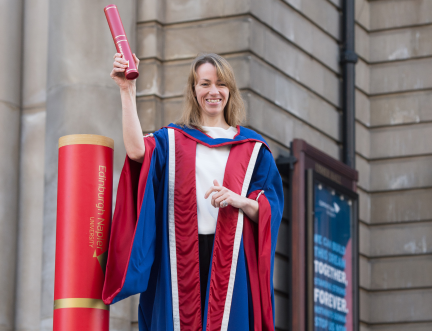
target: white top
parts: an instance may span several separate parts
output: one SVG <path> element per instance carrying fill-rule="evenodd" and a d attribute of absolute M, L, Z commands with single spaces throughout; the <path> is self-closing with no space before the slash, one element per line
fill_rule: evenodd
<path fill-rule="evenodd" d="M 231 145 L 228 145 L 215 148 L 210 148 L 198 143 L 196 150 L 196 187 L 197 201 L 198 231 L 199 234 L 215 234 L 216 226 L 219 208 L 214 208 L 211 204 L 211 195 L 207 199 L 203 199 L 206 192 L 213 184 L 215 178 L 221 186 L 223 183 L 225 169 L 229 154 Z M 232 127 L 225 129 L 218 127 L 210 127 L 202 126 L 206 133 L 213 138 L 226 138 L 233 139 L 237 133 L 237 129 Z"/>

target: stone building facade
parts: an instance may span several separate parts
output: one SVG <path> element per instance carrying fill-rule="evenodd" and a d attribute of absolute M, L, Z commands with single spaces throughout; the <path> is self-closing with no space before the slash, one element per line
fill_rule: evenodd
<path fill-rule="evenodd" d="M 102 134 L 115 139 L 115 168 L 114 183 L 118 181 L 125 153 L 122 141 L 120 96 L 117 87 L 109 78 L 114 48 L 103 12 L 108 0 L 87 1 L 43 0 L 0 0 L 0 58 L 3 65 L 0 81 L 0 184 L 0 331 L 52 330 L 56 207 L 57 143 L 59 136 L 78 133 Z M 359 173 L 360 217 L 360 330 L 432 330 L 432 144 L 428 141 L 432 134 L 432 2 L 428 0 L 356 0 L 356 51 L 360 58 L 356 66 L 356 166 Z M 341 42 L 341 0 L 117 0 L 117 4 L 132 47 L 141 60 L 137 91 L 138 110 L 144 133 L 151 132 L 175 120 L 180 115 L 185 81 L 190 61 L 200 52 L 216 52 L 226 57 L 232 65 L 247 107 L 247 125 L 262 134 L 268 141 L 275 157 L 288 154 L 290 143 L 295 137 L 303 139 L 336 159 L 341 158 L 341 68 L 339 63 Z M 289 331 L 287 285 L 287 225 L 282 223 L 275 267 L 276 309 L 276 328 Z M 111 312 L 111 330 L 137 330 L 137 297 L 113 305 Z"/>
<path fill-rule="evenodd" d="M 432 280 L 429 276 L 432 265 L 431 180 L 431 147 L 428 136 L 432 133 L 431 89 L 432 53 L 430 41 L 432 37 L 432 3 L 428 1 L 357 1 L 356 50 L 360 58 L 357 67 L 357 102 L 358 122 L 357 129 L 358 155 L 357 160 L 362 190 L 363 206 L 360 229 L 361 237 L 361 318 L 371 330 L 432 330 Z"/>

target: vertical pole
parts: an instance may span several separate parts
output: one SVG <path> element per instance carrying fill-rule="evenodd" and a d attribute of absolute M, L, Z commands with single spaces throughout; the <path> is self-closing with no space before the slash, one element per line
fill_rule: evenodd
<path fill-rule="evenodd" d="M 1 125 L 0 136 L 0 151 L 2 156 L 0 160 L 0 269 L 0 330 L 10 331 L 14 329 L 14 316 L 16 276 L 16 259 L 18 211 L 18 186 L 19 182 L 20 134 L 21 96 L 21 70 L 22 60 L 21 56 L 22 36 L 22 0 L 2 0 L 0 7 L 0 50 L 0 62 L 4 64 L 0 78 L 0 121 Z"/>
<path fill-rule="evenodd" d="M 342 103 L 343 115 L 342 130 L 343 152 L 343 162 L 352 168 L 355 168 L 355 65 L 358 59 L 355 50 L 354 27 L 355 29 L 355 0 L 345 0 L 343 8 L 343 22 L 342 26 L 343 32 L 343 45 L 341 57 L 342 70 L 343 74 L 342 89 Z"/>
<path fill-rule="evenodd" d="M 49 0 L 23 0 L 23 46 L 21 112 L 19 202 L 18 242 L 17 262 L 15 317 L 15 329 L 22 331 L 32 331 L 39 330 L 42 270 L 42 239 L 43 217 L 44 164 L 46 101 L 47 50 L 48 34 L 48 6 Z"/>

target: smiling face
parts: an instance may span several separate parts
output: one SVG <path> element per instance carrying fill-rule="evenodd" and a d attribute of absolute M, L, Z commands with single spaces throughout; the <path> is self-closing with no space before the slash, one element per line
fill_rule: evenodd
<path fill-rule="evenodd" d="M 216 69 L 211 63 L 204 63 L 198 67 L 196 71 L 197 77 L 195 84 L 195 94 L 198 104 L 200 105 L 202 118 L 205 123 L 207 118 L 213 122 L 218 119 L 225 122 L 224 115 L 224 110 L 229 98 L 229 89 L 224 82 L 223 82 L 218 78 Z"/>

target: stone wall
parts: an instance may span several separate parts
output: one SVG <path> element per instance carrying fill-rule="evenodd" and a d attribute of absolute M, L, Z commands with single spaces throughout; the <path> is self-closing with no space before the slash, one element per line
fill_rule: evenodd
<path fill-rule="evenodd" d="M 366 136 L 369 141 L 368 146 L 359 147 L 358 164 L 366 178 L 359 180 L 369 202 L 369 214 L 365 213 L 361 225 L 361 317 L 363 330 L 432 330 L 432 285 L 431 270 L 432 234 L 431 145 L 428 140 L 432 133 L 431 78 L 432 3 L 428 1 L 387 0 L 371 1 L 357 0 L 356 13 L 356 50 L 361 58 L 357 67 L 357 112 L 366 114 L 359 122 L 360 130 L 356 139 L 361 142 Z"/>
<path fill-rule="evenodd" d="M 190 62 L 199 52 L 215 52 L 226 57 L 234 68 L 237 81 L 248 106 L 248 124 L 275 144 L 275 156 L 286 150 L 294 137 L 306 139 L 334 157 L 339 158 L 340 124 L 340 103 L 339 88 L 340 68 L 338 62 L 339 21 L 340 15 L 337 3 L 322 0 L 316 5 L 314 0 L 294 1 L 268 0 L 264 2 L 256 0 L 221 1 L 217 4 L 198 1 L 172 1 L 138 0 L 137 53 L 142 61 L 140 65 L 143 73 L 138 80 L 138 99 L 140 116 L 144 131 L 150 132 L 177 119 L 181 111 L 182 97 Z M 268 121 L 262 121 L 264 115 Z"/>
<path fill-rule="evenodd" d="M 19 0 L 0 0 L 0 26 L 9 33 L 0 35 L 0 57 L 6 65 L 0 79 L 0 146 L 4 156 L 0 161 L 0 291 L 0 331 L 52 330 L 57 160 L 57 141 L 60 136 L 73 133 L 91 133 L 107 135 L 115 139 L 115 183 L 117 183 L 125 152 L 121 135 L 121 115 L 118 89 L 109 77 L 114 49 L 102 8 L 111 1 Z M 360 315 L 362 330 L 430 330 L 432 326 L 432 280 L 431 276 L 432 200 L 432 145 L 427 139 L 432 136 L 432 13 L 430 0 L 356 0 L 356 51 L 360 58 L 356 68 L 356 165 L 359 172 L 360 218 Z M 288 154 L 290 141 L 300 138 L 340 160 L 341 134 L 340 84 L 341 74 L 339 63 L 341 0 L 134 0 L 121 0 L 117 2 L 132 47 L 141 60 L 137 92 L 138 110 L 144 133 L 151 132 L 177 119 L 181 112 L 185 82 L 191 60 L 200 52 L 216 52 L 226 57 L 234 68 L 236 78 L 247 106 L 247 125 L 262 134 L 268 141 L 275 157 Z M 288 227 L 285 219 L 281 226 L 275 264 L 276 326 L 278 330 L 288 330 L 287 270 L 288 266 Z M 111 330 L 138 330 L 137 296 L 114 305 L 111 310 Z"/>

